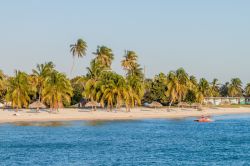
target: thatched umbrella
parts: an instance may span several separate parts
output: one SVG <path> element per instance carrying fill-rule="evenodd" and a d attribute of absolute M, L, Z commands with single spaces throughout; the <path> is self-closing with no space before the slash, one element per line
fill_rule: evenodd
<path fill-rule="evenodd" d="M 94 107 L 96 111 L 96 106 L 97 108 L 100 104 L 98 102 L 94 101 L 91 101 L 87 103 L 86 102 L 85 107 L 92 107 L 92 110 Z"/>
<path fill-rule="evenodd" d="M 29 106 L 30 109 L 37 109 L 37 110 L 41 109 L 45 109 L 46 107 L 42 102 L 38 101 L 34 102 L 31 104 Z"/>
<path fill-rule="evenodd" d="M 4 106 L 4 104 L 2 103 L 0 103 L 0 108 L 3 108 Z"/>
<path fill-rule="evenodd" d="M 149 107 L 153 107 L 156 108 L 154 109 L 159 108 L 163 106 L 161 103 L 154 101 L 150 104 L 149 103 Z"/>
<path fill-rule="evenodd" d="M 189 104 L 185 102 L 180 102 L 179 104 L 178 102 L 178 107 L 184 108 L 183 107 L 185 108 L 190 107 L 190 104 Z"/>
<path fill-rule="evenodd" d="M 201 108 L 202 107 L 200 103 L 194 103 L 190 105 L 192 106 L 190 107 L 197 109 Z"/>

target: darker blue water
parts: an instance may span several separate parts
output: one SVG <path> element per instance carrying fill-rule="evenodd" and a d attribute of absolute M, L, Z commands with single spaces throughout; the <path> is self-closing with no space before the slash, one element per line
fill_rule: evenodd
<path fill-rule="evenodd" d="M 216 121 L 212 123 L 194 123 L 192 118 L 175 120 L 150 120 L 128 121 L 115 121 L 103 122 L 99 121 L 87 122 L 54 122 L 32 123 L 26 123 L 4 124 L 0 125 L 0 165 L 79 165 L 92 165 L 96 166 L 101 165 L 133 165 L 138 166 L 143 165 L 238 165 L 250 165 L 250 115 L 232 115 L 230 116 L 219 116 L 213 117 Z"/>

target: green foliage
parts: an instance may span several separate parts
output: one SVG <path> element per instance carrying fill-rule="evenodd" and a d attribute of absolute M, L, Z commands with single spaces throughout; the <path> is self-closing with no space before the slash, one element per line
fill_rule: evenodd
<path fill-rule="evenodd" d="M 250 96 L 250 82 L 245 88 L 245 93 L 242 88 L 242 81 L 238 78 L 231 79 L 231 83 L 220 86 L 218 79 L 214 79 L 210 84 L 205 78 L 201 78 L 199 82 L 194 76 L 189 76 L 183 68 L 180 68 L 175 71 L 171 71 L 166 75 L 162 73 L 155 76 L 153 80 L 149 79 L 145 80 L 143 70 L 138 62 L 138 56 L 136 52 L 127 49 L 123 58 L 120 63 L 127 75 L 124 77 L 112 71 L 111 67 L 114 56 L 112 49 L 105 46 L 98 46 L 96 52 L 93 53 L 95 57 L 87 68 L 87 75 L 74 78 L 70 81 L 65 74 L 59 73 L 52 62 L 37 65 L 36 69 L 32 70 L 32 74 L 28 76 L 25 72 L 16 71 L 15 76 L 9 78 L 0 71 L 0 100 L 1 102 L 6 94 L 6 100 L 12 102 L 14 108 L 28 107 L 29 102 L 36 100 L 43 101 L 52 108 L 58 108 L 62 103 L 66 105 L 79 103 L 82 97 L 101 103 L 103 107 L 107 107 L 111 109 L 115 107 L 118 109 L 122 106 L 126 106 L 127 110 L 141 104 L 142 99 L 146 102 L 150 103 L 156 101 L 163 104 L 167 103 L 171 104 L 183 101 L 190 103 L 198 102 L 201 103 L 205 97 L 231 96 L 238 97 L 245 95 Z M 70 51 L 74 57 L 80 58 L 86 55 L 87 43 L 79 38 L 75 44 L 70 45 Z M 73 69 L 74 63 L 71 68 Z"/>
<path fill-rule="evenodd" d="M 197 102 L 197 98 L 196 93 L 194 90 L 188 90 L 188 91 L 185 98 L 185 102 L 190 103 L 190 104 L 193 103 Z"/>
<path fill-rule="evenodd" d="M 220 95 L 223 97 L 228 97 L 229 95 L 228 91 L 229 87 L 229 82 L 226 82 L 225 84 L 220 87 Z"/>
<path fill-rule="evenodd" d="M 18 108 L 26 107 L 27 109 L 30 99 L 29 94 L 30 90 L 30 86 L 28 78 L 28 75 L 24 72 L 19 71 L 15 71 L 15 76 L 8 79 L 8 85 L 6 99 L 7 101 L 12 103 L 13 108 L 20 109 Z"/>
<path fill-rule="evenodd" d="M 100 100 L 103 106 L 106 102 L 108 107 L 108 108 L 112 109 L 114 106 L 115 105 L 116 105 L 118 109 L 123 103 L 124 99 L 126 95 L 126 89 L 127 87 L 125 79 L 121 76 L 115 73 L 111 72 L 103 72 L 100 79 L 101 88 L 100 88 L 102 92 L 102 96 Z"/>
<path fill-rule="evenodd" d="M 171 71 L 167 76 L 167 82 L 166 80 L 167 87 L 167 91 L 165 92 L 166 96 L 170 99 L 170 107 L 172 103 L 177 101 L 179 102 L 185 99 L 185 97 L 189 88 L 190 84 L 189 76 L 188 75 L 183 68 L 180 68 L 175 71 Z"/>
<path fill-rule="evenodd" d="M 0 69 L 0 102 L 3 102 L 4 100 L 4 98 L 6 94 L 7 90 L 7 77 Z"/>
<path fill-rule="evenodd" d="M 131 76 L 133 77 L 137 77 L 143 79 L 144 79 L 144 75 L 142 71 L 142 69 L 138 63 L 137 60 L 138 62 L 138 55 L 133 51 L 125 51 L 124 59 L 121 62 L 121 64 L 123 68 L 127 73 L 126 72 L 127 77 Z"/>
<path fill-rule="evenodd" d="M 233 78 L 231 81 L 231 82 L 228 88 L 228 92 L 229 96 L 234 97 L 241 97 L 243 94 L 242 83 L 240 79 L 238 78 Z"/>
<path fill-rule="evenodd" d="M 102 66 L 99 61 L 96 61 L 95 59 L 91 61 L 90 66 L 91 67 L 87 67 L 87 73 L 86 77 L 89 79 L 98 79 L 98 78 L 103 70 Z"/>
<path fill-rule="evenodd" d="M 92 53 L 95 55 L 96 55 L 95 61 L 99 66 L 102 70 L 111 70 L 111 66 L 112 62 L 114 59 L 114 55 L 112 51 L 113 50 L 105 46 L 98 46 L 96 52 Z"/>
<path fill-rule="evenodd" d="M 83 39 L 78 39 L 76 43 L 75 44 L 71 44 L 70 47 L 70 52 L 72 53 L 73 57 L 77 56 L 79 58 L 84 56 L 85 54 L 86 56 L 87 44 Z"/>
<path fill-rule="evenodd" d="M 78 56 L 76 57 L 81 58 L 86 55 L 87 45 L 87 43 L 82 39 L 78 39 L 76 43 L 75 44 L 71 44 L 70 47 L 70 51 L 72 54 L 73 58 L 73 62 L 72 67 L 70 73 L 71 75 L 74 67 L 75 61 L 75 57 Z"/>
<path fill-rule="evenodd" d="M 74 105 L 80 102 L 82 98 L 82 94 L 84 90 L 84 84 L 85 86 L 86 78 L 84 77 L 78 77 L 80 76 L 73 78 L 71 81 L 71 85 L 73 89 L 73 95 L 71 99 L 71 105 Z"/>
<path fill-rule="evenodd" d="M 65 77 L 67 76 L 63 74 L 56 71 L 53 71 L 50 76 L 51 77 L 47 77 L 44 83 L 44 88 L 42 92 L 43 97 L 43 101 L 49 105 L 52 109 L 58 109 L 62 103 L 69 104 L 73 95 L 73 90 L 71 86 L 70 81 Z"/>
<path fill-rule="evenodd" d="M 204 78 L 201 78 L 198 86 L 198 91 L 205 97 L 211 97 L 212 95 L 211 88 L 208 81 Z"/>
<path fill-rule="evenodd" d="M 165 74 L 161 73 L 160 74 L 155 76 L 154 80 L 150 80 L 146 81 L 146 92 L 144 98 L 144 102 L 150 103 L 154 101 L 156 101 L 162 103 L 167 103 L 169 100 L 165 93 L 167 90 L 167 83 L 166 85 L 167 78 Z"/>
<path fill-rule="evenodd" d="M 38 96 L 38 99 L 41 103 L 42 97 L 42 91 L 44 87 L 44 83 L 46 79 L 47 78 L 51 76 L 51 74 L 55 69 L 54 70 L 55 66 L 52 61 L 47 63 L 41 64 L 37 64 L 36 69 L 33 69 L 30 77 L 30 81 L 32 86 L 32 91 L 38 94 L 33 95 L 34 97 Z"/>
<path fill-rule="evenodd" d="M 211 84 L 211 93 L 213 97 L 217 97 L 220 96 L 220 90 L 219 86 L 218 79 L 215 78 L 215 80 L 214 78 Z"/>
<path fill-rule="evenodd" d="M 246 96 L 250 96 L 250 83 L 248 83 L 245 88 L 245 94 Z"/>

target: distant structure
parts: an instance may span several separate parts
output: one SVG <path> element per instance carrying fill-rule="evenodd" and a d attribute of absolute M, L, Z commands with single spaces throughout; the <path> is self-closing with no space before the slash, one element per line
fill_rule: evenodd
<path fill-rule="evenodd" d="M 250 104 L 250 97 L 207 97 L 205 98 L 203 103 L 206 105 L 224 105 L 239 104 L 243 105 Z"/>

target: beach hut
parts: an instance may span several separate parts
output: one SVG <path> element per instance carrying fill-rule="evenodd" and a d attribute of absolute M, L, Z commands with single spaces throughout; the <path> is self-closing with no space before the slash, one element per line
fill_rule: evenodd
<path fill-rule="evenodd" d="M 93 110 L 96 110 L 96 107 L 99 107 L 101 105 L 97 102 L 95 101 L 91 101 L 87 103 L 86 102 L 85 107 L 92 107 Z"/>
<path fill-rule="evenodd" d="M 161 103 L 154 101 L 150 104 L 149 103 L 149 107 L 156 108 L 154 109 L 158 108 L 161 108 L 163 105 Z"/>
<path fill-rule="evenodd" d="M 29 106 L 30 109 L 37 109 L 37 110 L 41 109 L 45 109 L 46 107 L 44 104 L 39 101 L 35 101 L 37 102 L 34 102 L 31 104 Z"/>

